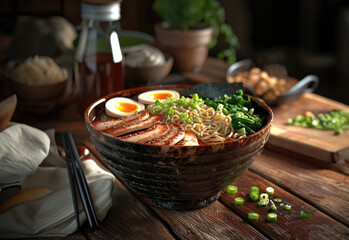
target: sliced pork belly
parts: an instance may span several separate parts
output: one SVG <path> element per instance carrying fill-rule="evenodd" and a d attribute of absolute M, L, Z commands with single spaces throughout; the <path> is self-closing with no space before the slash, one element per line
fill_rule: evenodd
<path fill-rule="evenodd" d="M 185 131 L 185 135 L 183 139 L 176 144 L 176 145 L 183 146 L 197 146 L 199 145 L 198 140 L 195 134 L 191 132 L 187 131 Z"/>
<path fill-rule="evenodd" d="M 184 138 L 185 132 L 185 131 L 182 125 L 175 123 L 169 123 L 170 129 L 165 135 L 157 137 L 151 141 L 146 142 L 144 143 L 155 145 L 173 145 L 175 144 Z"/>
<path fill-rule="evenodd" d="M 144 121 L 135 123 L 131 125 L 122 125 L 121 127 L 115 128 L 111 128 L 104 130 L 104 132 L 114 137 L 123 135 L 129 133 L 145 129 L 149 128 L 162 120 L 162 116 L 160 115 L 152 115 Z"/>
<path fill-rule="evenodd" d="M 158 123 L 157 123 L 151 127 L 145 130 L 133 133 L 123 136 L 120 137 L 120 139 L 132 142 L 143 143 L 150 141 L 154 139 L 162 136 L 168 133 L 170 129 L 170 124 L 162 122 Z"/>
<path fill-rule="evenodd" d="M 126 127 L 126 126 L 141 122 L 149 118 L 149 112 L 144 110 L 129 116 L 117 118 L 111 120 L 105 121 L 95 121 L 93 124 L 97 129 L 102 130 L 102 131 L 107 129 L 112 128 Z"/>

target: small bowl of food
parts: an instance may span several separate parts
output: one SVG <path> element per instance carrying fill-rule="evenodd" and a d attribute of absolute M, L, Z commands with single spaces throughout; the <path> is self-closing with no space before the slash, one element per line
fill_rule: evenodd
<path fill-rule="evenodd" d="M 246 171 L 253 161 L 262 151 L 269 137 L 273 114 L 270 108 L 263 102 L 253 97 L 245 95 L 241 90 L 233 91 L 226 91 L 214 97 L 202 94 L 196 89 L 186 85 L 163 85 L 136 88 L 120 91 L 101 98 L 92 103 L 87 109 L 84 116 L 86 126 L 91 139 L 98 152 L 107 166 L 118 176 L 145 202 L 153 206 L 173 210 L 191 210 L 201 208 L 217 200 L 221 191 L 235 179 Z M 207 90 L 206 84 L 203 89 Z"/>
<path fill-rule="evenodd" d="M 125 55 L 125 78 L 127 79 L 127 83 L 132 87 L 137 86 L 141 86 L 155 84 L 159 82 L 165 78 L 170 72 L 172 68 L 173 64 L 173 57 L 163 52 L 157 48 L 146 44 L 141 44 L 143 45 L 138 45 L 123 51 Z"/>
<path fill-rule="evenodd" d="M 266 101 L 268 105 L 275 106 L 291 102 L 299 98 L 303 94 L 313 92 L 317 88 L 319 81 L 318 77 L 314 75 L 308 75 L 299 81 L 296 79 L 288 76 L 278 77 L 269 75 L 268 72 L 254 65 L 251 59 L 246 59 L 232 64 L 228 69 L 226 73 L 226 81 L 229 83 L 235 83 L 242 82 L 246 91 L 249 93 Z"/>
<path fill-rule="evenodd" d="M 24 59 L 13 60 L 8 63 L 5 70 L 5 79 L 8 84 L 11 91 L 17 95 L 19 99 L 31 102 L 37 102 L 55 99 L 62 96 L 66 88 L 68 80 L 68 70 L 58 65 L 52 58 L 44 56 L 35 56 Z"/>

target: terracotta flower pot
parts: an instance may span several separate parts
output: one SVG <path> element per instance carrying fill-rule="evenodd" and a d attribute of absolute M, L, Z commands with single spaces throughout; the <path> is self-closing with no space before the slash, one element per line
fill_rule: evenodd
<path fill-rule="evenodd" d="M 181 30 L 175 30 L 166 28 L 162 22 L 155 24 L 155 30 L 156 40 L 162 49 L 172 55 L 174 59 L 173 69 L 180 72 L 188 71 L 192 71 L 196 72 L 200 70 L 203 64 L 207 57 L 208 53 L 208 46 L 211 41 L 213 32 L 213 28 L 205 28 L 185 31 Z"/>

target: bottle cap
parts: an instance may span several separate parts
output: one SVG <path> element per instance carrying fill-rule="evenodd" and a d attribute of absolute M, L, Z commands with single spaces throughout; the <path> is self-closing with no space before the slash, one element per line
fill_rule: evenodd
<path fill-rule="evenodd" d="M 100 21 L 116 21 L 120 19 L 121 18 L 120 11 L 120 2 L 116 1 L 105 1 L 107 0 L 99 1 L 96 0 L 92 1 L 93 0 L 87 1 L 89 0 L 85 1 L 81 3 L 81 18 L 84 19 L 92 19 Z"/>

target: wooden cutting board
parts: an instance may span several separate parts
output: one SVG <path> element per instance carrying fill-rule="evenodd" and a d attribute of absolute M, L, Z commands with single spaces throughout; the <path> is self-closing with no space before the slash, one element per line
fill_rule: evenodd
<path fill-rule="evenodd" d="M 319 160 L 332 163 L 342 163 L 349 159 L 349 130 L 344 131 L 344 133 L 340 135 L 334 135 L 334 131 L 326 130 L 319 130 L 308 128 L 298 127 L 286 124 L 287 120 L 299 114 L 304 115 L 306 111 L 310 111 L 315 114 L 328 112 L 334 109 L 343 109 L 349 111 L 349 106 L 320 96 L 315 94 L 307 93 L 297 100 L 289 104 L 278 107 L 273 109 L 274 117 L 274 121 L 272 125 L 270 138 L 268 143 L 274 147 L 278 147 L 304 155 Z"/>

